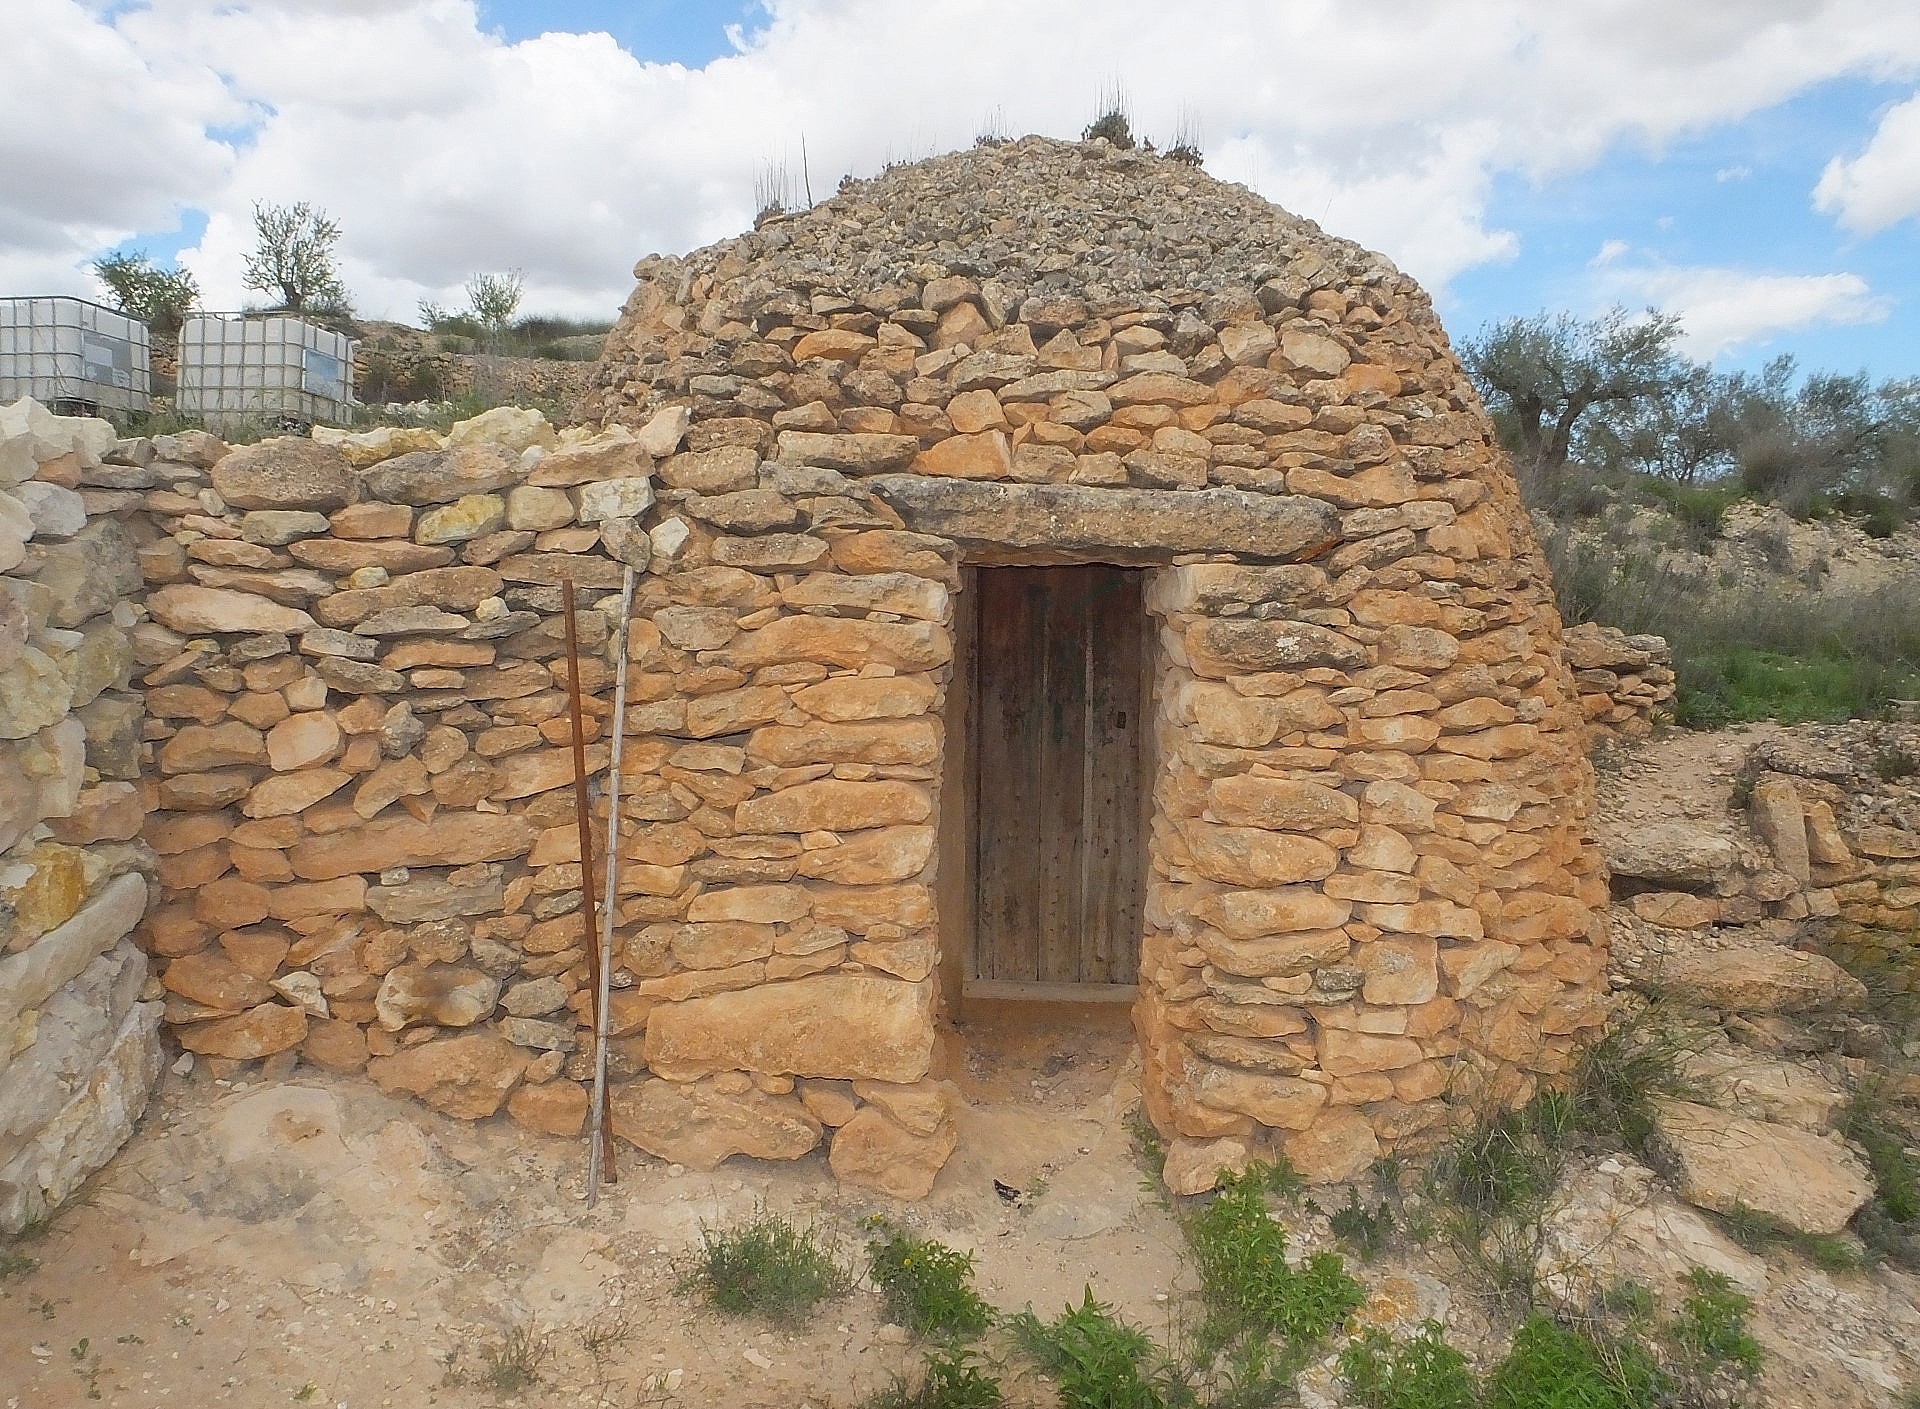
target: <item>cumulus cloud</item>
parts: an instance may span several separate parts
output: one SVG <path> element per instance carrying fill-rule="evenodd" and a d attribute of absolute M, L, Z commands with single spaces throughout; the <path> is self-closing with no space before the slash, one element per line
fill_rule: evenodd
<path fill-rule="evenodd" d="M 1920 213 L 1920 93 L 1886 111 L 1866 147 L 1854 158 L 1835 157 L 1825 168 L 1814 192 L 1815 209 L 1835 217 L 1844 228 L 1866 236 Z"/>
<path fill-rule="evenodd" d="M 1854 273 L 1798 274 L 1760 273 L 1729 268 L 1645 264 L 1614 267 L 1599 286 L 1605 302 L 1653 306 L 1681 318 L 1681 348 L 1695 359 L 1708 360 L 1765 343 L 1778 334 L 1817 325 L 1855 325 L 1883 321 L 1891 311 L 1891 300 L 1874 293 L 1866 280 Z"/>
<path fill-rule="evenodd" d="M 472 0 L 146 0 L 89 9 L 71 0 L 16 0 L 48 56 L 13 70 L 60 76 L 0 91 L 0 281 L 50 274 L 137 230 L 164 227 L 183 206 L 207 211 L 206 234 L 186 256 L 214 304 L 237 304 L 253 201 L 310 199 L 341 221 L 343 274 L 365 313 L 407 316 L 421 297 L 454 302 L 475 270 L 524 269 L 530 308 L 608 314 L 625 295 L 635 257 L 688 248 L 743 228 L 752 215 L 754 173 L 782 161 L 800 188 L 802 139 L 814 195 L 825 196 L 839 177 L 971 142 L 997 109 L 1003 131 L 1077 135 L 1115 78 L 1129 89 L 1136 129 L 1166 139 L 1183 115 L 1199 130 L 1211 170 L 1385 252 L 1432 287 L 1475 265 L 1512 258 L 1519 240 L 1487 215 L 1495 178 L 1576 172 L 1624 141 L 1650 147 L 1766 107 L 1837 74 L 1920 72 L 1920 8 L 1860 0 L 1600 0 L 1541 7 L 1530 0 L 1441 0 L 1411 8 L 1244 0 L 1174 7 L 1157 0 L 977 0 L 936 6 L 891 0 L 767 0 L 765 22 L 704 68 L 642 63 L 604 35 L 551 33 L 511 44 L 481 26 Z M 89 93 L 86 161 L 64 161 L 78 76 Z"/>

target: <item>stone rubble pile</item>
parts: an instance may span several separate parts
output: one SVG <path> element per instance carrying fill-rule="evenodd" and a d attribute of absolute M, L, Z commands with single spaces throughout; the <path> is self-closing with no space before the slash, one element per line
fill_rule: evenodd
<path fill-rule="evenodd" d="M 1676 687 L 1671 650 L 1665 639 L 1656 635 L 1628 635 L 1616 628 L 1588 622 L 1564 631 L 1564 649 L 1589 725 L 1596 730 L 1626 738 L 1645 737 L 1655 724 L 1669 720 Z"/>
<path fill-rule="evenodd" d="M 147 906 L 150 856 L 137 841 L 145 814 L 139 779 L 142 704 L 130 687 L 129 629 L 138 621 L 134 531 L 127 518 L 141 497 L 128 489 L 147 472 L 116 457 L 115 431 L 105 421 L 57 417 L 29 399 L 0 407 L 0 1234 L 41 1219 L 119 1148 L 140 1114 L 162 1064 L 158 1002 L 141 1002 L 148 961 L 131 937 Z"/>

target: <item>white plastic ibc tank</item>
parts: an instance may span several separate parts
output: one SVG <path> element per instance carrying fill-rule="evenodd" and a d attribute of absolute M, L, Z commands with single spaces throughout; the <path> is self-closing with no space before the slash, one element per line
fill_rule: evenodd
<path fill-rule="evenodd" d="M 243 424 L 292 427 L 323 423 L 342 423 L 351 418 L 352 339 L 287 314 L 248 314 L 240 315 L 196 315 L 187 319 L 181 331 L 177 410 L 220 430 Z"/>
<path fill-rule="evenodd" d="M 27 396 L 60 411 L 138 413 L 150 409 L 149 331 L 141 321 L 77 297 L 50 296 L 0 299 L 0 404 Z"/>

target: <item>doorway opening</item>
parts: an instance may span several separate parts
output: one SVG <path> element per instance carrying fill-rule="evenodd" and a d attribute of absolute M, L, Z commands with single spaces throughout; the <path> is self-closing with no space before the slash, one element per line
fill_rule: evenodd
<path fill-rule="evenodd" d="M 1088 565 L 971 569 L 961 603 L 956 676 L 950 695 L 950 766 L 943 809 L 942 909 L 948 914 L 943 968 L 956 1016 L 983 1020 L 1003 1004 L 1097 1005 L 1119 1019 L 1137 995 L 1151 773 L 1149 620 L 1143 602 L 1144 570 Z"/>

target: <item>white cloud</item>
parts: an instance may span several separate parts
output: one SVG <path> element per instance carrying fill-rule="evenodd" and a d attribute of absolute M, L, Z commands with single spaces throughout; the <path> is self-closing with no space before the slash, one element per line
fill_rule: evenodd
<path fill-rule="evenodd" d="M 1601 302 L 1651 306 L 1681 318 L 1680 347 L 1695 359 L 1708 360 L 1766 343 L 1776 334 L 1822 324 L 1855 325 L 1883 321 L 1891 310 L 1891 300 L 1873 293 L 1867 281 L 1854 273 L 1791 275 L 1698 266 L 1644 265 L 1612 268 L 1598 286 Z"/>
<path fill-rule="evenodd" d="M 1595 267 L 1611 264 L 1627 253 L 1630 247 L 1625 241 L 1618 239 L 1609 239 L 1602 244 L 1589 263 Z"/>
<path fill-rule="evenodd" d="M 1842 226 L 1858 234 L 1871 234 L 1920 213 L 1920 93 L 1886 111 L 1866 147 L 1853 159 L 1836 157 L 1828 163 L 1814 191 L 1814 208 L 1836 217 Z"/>
<path fill-rule="evenodd" d="M 1920 73 L 1920 7 L 1862 0 L 1596 0 L 1544 7 L 1530 0 L 1437 0 L 1422 6 L 1347 6 L 1316 0 L 1222 0 L 1174 7 L 1161 0 L 953 0 L 767 0 L 768 21 L 703 69 L 641 63 L 604 36 L 552 33 L 512 44 L 482 29 L 469 0 L 152 0 L 102 16 L 69 0 L 7 0 L 39 47 L 0 93 L 0 289 L 48 280 L 117 238 L 170 223 L 181 206 L 207 210 L 207 234 L 187 256 L 214 304 L 237 304 L 252 201 L 309 199 L 343 224 L 343 272 L 363 312 L 406 317 L 422 296 L 451 301 L 476 269 L 524 269 L 530 309 L 608 314 L 627 294 L 632 261 L 654 250 L 682 250 L 743 228 L 752 214 L 754 172 L 784 158 L 798 185 L 802 136 L 817 197 L 841 176 L 970 142 L 996 108 L 1007 131 L 1077 135 L 1112 79 L 1128 86 L 1137 129 L 1167 138 L 1183 110 L 1199 125 L 1212 170 L 1382 251 L 1436 289 L 1465 268 L 1513 257 L 1519 240 L 1487 217 L 1495 178 L 1574 173 L 1624 141 L 1653 146 L 1766 107 L 1834 75 Z"/>

